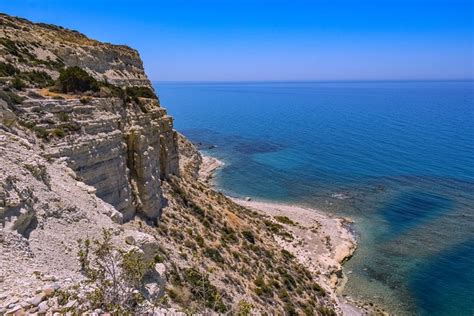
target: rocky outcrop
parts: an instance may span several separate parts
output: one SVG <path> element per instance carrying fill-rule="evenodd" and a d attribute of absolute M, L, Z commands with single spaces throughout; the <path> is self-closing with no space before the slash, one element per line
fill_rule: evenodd
<path fill-rule="evenodd" d="M 76 31 L 68 30 L 58 26 L 41 23 L 33 23 L 27 20 L 0 14 L 0 62 L 7 62 L 23 71 L 45 71 L 55 78 L 59 75 L 58 69 L 65 66 L 79 66 L 87 71 L 98 80 L 105 80 L 117 86 L 150 86 L 150 82 L 144 71 L 143 64 L 137 51 L 127 46 L 104 43 L 93 40 Z"/>
<path fill-rule="evenodd" d="M 92 98 L 85 103 L 79 99 L 72 98 L 67 100 L 37 99 L 29 99 L 16 106 L 16 112 L 22 124 L 49 136 L 45 152 L 49 157 L 56 158 L 64 157 L 70 166 L 84 182 L 96 188 L 97 196 L 116 207 L 123 215 L 125 220 L 131 219 L 137 211 L 151 219 L 158 219 L 161 209 L 161 195 L 160 182 L 171 174 L 179 175 L 176 139 L 177 135 L 172 126 L 172 120 L 154 99 L 143 99 L 141 105 L 126 103 L 118 98 Z"/>
<path fill-rule="evenodd" d="M 137 212 L 155 221 L 159 216 L 162 206 L 161 181 L 172 174 L 179 175 L 177 141 L 177 135 L 173 128 L 173 120 L 159 104 L 159 100 L 152 98 L 132 98 L 104 96 L 102 91 L 97 97 L 86 97 L 79 95 L 63 95 L 43 89 L 29 89 L 19 93 L 24 99 L 19 105 L 9 105 L 17 121 L 44 139 L 45 153 L 52 158 L 65 158 L 68 164 L 84 182 L 96 189 L 96 195 L 111 204 L 123 214 L 124 220 L 130 220 Z M 79 66 L 101 82 L 119 87 L 141 86 L 153 90 L 143 68 L 142 62 L 137 51 L 125 46 L 108 44 L 92 40 L 77 32 L 50 25 L 33 23 L 26 20 L 0 14 L 0 62 L 2 67 L 9 67 L 29 78 L 35 78 L 30 71 L 37 71 L 49 74 L 53 78 L 58 77 L 60 68 L 71 66 Z"/>

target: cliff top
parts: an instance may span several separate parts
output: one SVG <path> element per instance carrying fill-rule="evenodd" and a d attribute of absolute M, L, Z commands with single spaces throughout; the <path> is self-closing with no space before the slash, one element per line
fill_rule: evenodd
<path fill-rule="evenodd" d="M 65 67 L 77 66 L 85 70 L 97 80 L 105 81 L 118 86 L 151 86 L 143 68 L 143 64 L 137 51 L 127 46 L 104 43 L 91 39 L 81 33 L 58 26 L 42 23 L 34 23 L 26 19 L 0 14 L 0 63 L 16 68 L 22 71 L 38 71 L 45 72 L 55 79 L 59 76 L 59 70 Z"/>

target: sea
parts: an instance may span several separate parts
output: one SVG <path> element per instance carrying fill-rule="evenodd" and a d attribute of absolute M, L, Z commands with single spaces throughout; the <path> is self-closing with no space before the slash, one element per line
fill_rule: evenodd
<path fill-rule="evenodd" d="M 226 165 L 218 171 L 215 181 L 218 189 L 231 196 L 295 204 L 316 208 L 333 215 L 350 218 L 359 245 L 354 255 L 344 266 L 348 281 L 342 293 L 355 299 L 374 302 L 396 315 L 474 315 L 474 81 L 392 81 L 388 82 L 193 82 L 178 83 L 158 82 L 154 84 L 162 104 L 175 119 L 175 128 L 194 142 L 205 153 L 223 161 Z"/>

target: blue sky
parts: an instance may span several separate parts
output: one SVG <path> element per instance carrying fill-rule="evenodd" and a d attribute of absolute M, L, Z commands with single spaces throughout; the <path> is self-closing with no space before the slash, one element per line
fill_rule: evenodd
<path fill-rule="evenodd" d="M 73 0 L 0 0 L 0 12 L 24 17 L 34 21 L 58 24 L 81 32 L 98 40 L 131 46 L 139 50 L 144 61 L 146 70 L 152 80 L 170 81 L 311 80 L 387 80 L 410 79 L 474 79 L 474 0 L 252 0 L 177 0 L 173 1 Z"/>

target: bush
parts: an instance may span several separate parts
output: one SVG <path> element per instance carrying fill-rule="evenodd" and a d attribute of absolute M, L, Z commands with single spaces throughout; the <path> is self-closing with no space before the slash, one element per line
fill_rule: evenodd
<path fill-rule="evenodd" d="M 325 307 L 320 307 L 319 306 L 318 311 L 322 316 L 335 316 L 337 315 L 335 311 L 332 309 Z"/>
<path fill-rule="evenodd" d="M 54 82 L 51 77 L 50 75 L 45 72 L 41 71 L 33 71 L 29 72 L 24 72 L 19 74 L 18 77 L 30 83 L 35 87 L 42 88 L 50 86 L 54 84 Z"/>
<path fill-rule="evenodd" d="M 199 235 L 196 235 L 195 239 L 197 244 L 201 247 L 204 247 L 205 245 L 205 244 L 204 240 L 202 236 L 198 234 Z"/>
<path fill-rule="evenodd" d="M 221 240 L 224 245 L 228 243 L 234 244 L 238 243 L 239 240 L 235 232 L 232 228 L 227 226 L 227 224 L 224 224 L 224 226 L 222 229 L 222 231 Z"/>
<path fill-rule="evenodd" d="M 278 222 L 289 225 L 295 226 L 297 224 L 294 222 L 286 216 L 274 216 L 274 217 Z"/>
<path fill-rule="evenodd" d="M 216 287 L 212 285 L 207 275 L 203 275 L 197 269 L 190 268 L 185 271 L 185 280 L 189 285 L 190 291 L 193 296 L 194 300 L 204 301 L 206 307 L 214 309 L 217 312 L 223 313 L 227 311 L 228 307 L 222 302 L 222 297 Z"/>
<path fill-rule="evenodd" d="M 24 99 L 16 94 L 12 92 L 8 91 L 0 91 L 0 99 L 4 100 L 9 106 L 11 106 L 22 103 Z"/>
<path fill-rule="evenodd" d="M 66 93 L 70 92 L 77 93 L 75 92 L 98 91 L 99 89 L 99 85 L 97 81 L 84 70 L 76 66 L 72 66 L 64 69 L 60 71 L 60 75 L 57 82 L 57 87 L 60 92 Z"/>
<path fill-rule="evenodd" d="M 244 230 L 246 231 L 242 231 L 242 234 L 245 239 L 249 242 L 253 244 L 255 243 L 255 239 L 253 234 L 252 231 Z"/>
<path fill-rule="evenodd" d="M 218 249 L 206 247 L 204 251 L 204 255 L 209 258 L 216 262 L 221 263 L 225 262 L 224 261 L 224 260 L 220 253 Z"/>
<path fill-rule="evenodd" d="M 18 71 L 15 67 L 10 64 L 0 62 L 0 77 L 7 77 L 15 75 Z"/>
<path fill-rule="evenodd" d="M 254 281 L 254 283 L 256 287 L 254 290 L 254 291 L 257 295 L 263 297 L 261 296 L 271 297 L 273 296 L 273 292 L 271 287 L 269 284 L 265 283 L 263 276 L 259 275 Z"/>
<path fill-rule="evenodd" d="M 142 87 L 127 87 L 125 91 L 127 96 L 128 96 L 133 99 L 140 98 L 138 97 L 158 99 L 156 95 L 150 88 L 141 86 Z"/>
<path fill-rule="evenodd" d="M 57 113 L 58 118 L 63 122 L 67 122 L 70 121 L 70 117 L 68 113 L 62 112 L 58 112 L 60 113 Z"/>
<path fill-rule="evenodd" d="M 11 85 L 12 87 L 17 90 L 23 90 L 26 86 L 26 84 L 18 77 L 16 77 L 12 80 Z"/>
<path fill-rule="evenodd" d="M 281 252 L 283 257 L 284 258 L 286 262 L 287 261 L 291 260 L 295 258 L 295 256 L 286 250 L 284 249 L 283 248 Z"/>
<path fill-rule="evenodd" d="M 326 294 L 326 292 L 319 284 L 315 283 L 312 285 L 312 289 L 322 296 L 325 296 Z"/>
<path fill-rule="evenodd" d="M 52 135 L 55 137 L 62 138 L 66 136 L 66 131 L 62 128 L 59 127 L 54 129 L 53 128 Z"/>
<path fill-rule="evenodd" d="M 143 280 L 145 275 L 151 268 L 153 262 L 145 260 L 144 255 L 136 250 L 126 252 L 115 249 L 111 240 L 112 234 L 110 230 L 104 230 L 102 240 L 89 240 L 79 241 L 79 249 L 78 256 L 82 271 L 87 278 L 86 282 L 90 284 L 93 288 L 92 292 L 88 293 L 87 298 L 91 309 L 99 308 L 108 311 L 113 311 L 119 314 L 128 314 L 136 310 L 143 299 L 140 291 L 144 285 Z"/>
<path fill-rule="evenodd" d="M 240 300 L 238 304 L 238 315 L 241 316 L 250 316 L 253 308 L 253 305 L 250 303 L 244 300 Z"/>
<path fill-rule="evenodd" d="M 84 104 L 88 104 L 92 99 L 89 97 L 81 97 L 80 99 L 80 103 L 86 105 Z"/>

